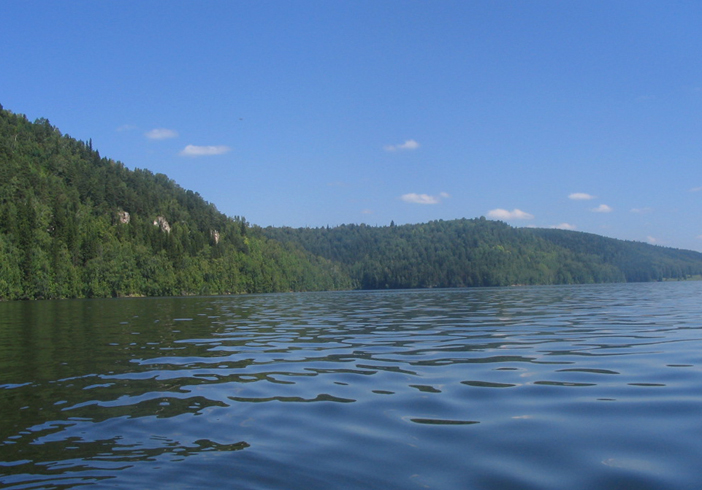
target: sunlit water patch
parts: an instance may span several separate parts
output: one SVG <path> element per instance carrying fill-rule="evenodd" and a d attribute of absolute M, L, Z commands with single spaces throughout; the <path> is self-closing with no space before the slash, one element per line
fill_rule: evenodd
<path fill-rule="evenodd" d="M 3 488 L 67 488 L 90 485 L 100 488 L 311 488 L 640 489 L 698 488 L 702 477 L 702 282 L 453 290 L 287 294 L 234 297 L 137 299 L 8 303 L 0 304 L 0 484 Z"/>

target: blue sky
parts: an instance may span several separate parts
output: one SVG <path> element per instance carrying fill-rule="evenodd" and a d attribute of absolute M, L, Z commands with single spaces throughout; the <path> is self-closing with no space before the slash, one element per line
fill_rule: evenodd
<path fill-rule="evenodd" d="M 44 117 L 64 133 L 93 143 L 103 156 L 166 175 L 215 204 L 220 211 L 262 226 L 332 226 L 345 223 L 399 224 L 484 216 L 517 226 L 560 227 L 702 252 L 702 5 L 699 1 L 381 1 L 60 1 L 6 0 L 0 3 L 0 105 L 33 119 Z"/>

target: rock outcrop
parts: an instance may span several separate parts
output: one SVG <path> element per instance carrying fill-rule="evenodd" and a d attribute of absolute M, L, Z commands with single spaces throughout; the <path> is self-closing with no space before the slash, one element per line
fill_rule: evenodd
<path fill-rule="evenodd" d="M 171 229 L 171 228 L 167 220 L 163 216 L 159 216 L 153 222 L 154 226 L 158 226 L 163 232 L 170 233 Z"/>

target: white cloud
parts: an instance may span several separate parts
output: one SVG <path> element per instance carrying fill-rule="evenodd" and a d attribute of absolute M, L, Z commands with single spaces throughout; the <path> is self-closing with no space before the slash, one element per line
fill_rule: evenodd
<path fill-rule="evenodd" d="M 647 236 L 647 239 L 648 243 L 653 244 L 657 243 L 658 241 L 655 237 L 651 236 Z"/>
<path fill-rule="evenodd" d="M 187 145 L 180 153 L 181 156 L 205 156 L 218 155 L 226 153 L 232 149 L 227 146 L 222 145 L 216 146 L 205 146 Z"/>
<path fill-rule="evenodd" d="M 419 148 L 420 144 L 416 140 L 410 139 L 401 144 L 395 145 L 387 145 L 383 148 L 387 151 L 392 151 L 415 150 Z"/>
<path fill-rule="evenodd" d="M 178 137 L 178 132 L 174 130 L 162 128 L 157 128 L 149 131 L 145 133 L 145 136 L 150 139 L 158 140 L 174 138 Z"/>
<path fill-rule="evenodd" d="M 576 226 L 565 222 L 558 225 L 551 226 L 551 228 L 555 229 L 568 230 L 575 230 L 576 228 Z"/>
<path fill-rule="evenodd" d="M 590 200 L 595 198 L 597 197 L 586 193 L 571 193 L 568 197 L 573 200 Z"/>
<path fill-rule="evenodd" d="M 691 187 L 690 192 L 697 192 L 702 191 L 702 187 L 694 187 L 696 188 L 692 188 Z"/>
<path fill-rule="evenodd" d="M 442 199 L 446 199 L 451 198 L 449 194 L 445 192 L 440 192 L 438 196 L 434 196 L 426 194 L 409 193 L 401 196 L 400 199 L 405 202 L 419 204 L 438 204 Z"/>
<path fill-rule="evenodd" d="M 645 207 L 643 208 L 632 208 L 631 211 L 632 213 L 643 214 L 651 213 L 653 210 L 653 209 L 649 207 Z"/>
<path fill-rule="evenodd" d="M 535 217 L 531 214 L 521 210 L 517 209 L 510 211 L 503 209 L 495 209 L 488 212 L 488 217 L 503 220 L 532 219 Z"/>
<path fill-rule="evenodd" d="M 613 211 L 613 209 L 609 206 L 605 204 L 602 204 L 596 208 L 591 209 L 591 211 L 601 213 L 608 213 Z"/>
<path fill-rule="evenodd" d="M 370 209 L 364 209 L 360 212 L 362 212 L 362 214 L 368 214 L 366 215 L 374 214 L 374 211 Z"/>
<path fill-rule="evenodd" d="M 400 199 L 404 201 L 409 203 L 424 204 L 437 204 L 440 202 L 437 197 L 426 194 L 407 193 L 401 196 Z"/>

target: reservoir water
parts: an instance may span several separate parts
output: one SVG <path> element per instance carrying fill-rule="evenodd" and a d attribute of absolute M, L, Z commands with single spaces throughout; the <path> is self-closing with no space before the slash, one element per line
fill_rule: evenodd
<path fill-rule="evenodd" d="M 480 289 L 282 294 L 223 297 L 152 298 L 0 303 L 0 487 L 16 489 L 102 488 L 119 489 L 179 488 L 288 489 L 698 489 L 702 481 L 702 282 Z"/>

